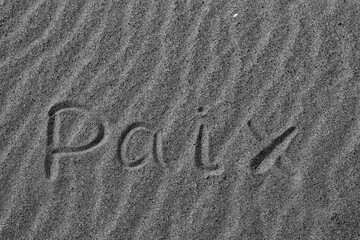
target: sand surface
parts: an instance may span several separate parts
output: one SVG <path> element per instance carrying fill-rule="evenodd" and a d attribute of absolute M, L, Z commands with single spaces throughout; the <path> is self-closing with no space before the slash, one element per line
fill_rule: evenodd
<path fill-rule="evenodd" d="M 336 0 L 247 0 L 1 0 L 0 7 L 0 240 L 40 239 L 111 239 L 118 240 L 137 239 L 152 240 L 173 239 L 186 240 L 235 239 L 239 240 L 276 239 L 351 240 L 360 239 L 360 121 L 359 117 L 360 49 L 360 2 Z"/>

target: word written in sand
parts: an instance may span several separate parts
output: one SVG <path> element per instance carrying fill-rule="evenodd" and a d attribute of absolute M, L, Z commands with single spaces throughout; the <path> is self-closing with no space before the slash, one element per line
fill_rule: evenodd
<path fill-rule="evenodd" d="M 46 153 L 44 164 L 45 177 L 52 180 L 56 179 L 58 166 L 54 165 L 54 156 L 58 154 L 80 154 L 95 150 L 104 144 L 110 136 L 108 123 L 104 117 L 93 113 L 86 107 L 71 101 L 62 101 L 51 106 L 48 112 L 47 130 Z M 153 130 L 151 126 L 144 122 L 135 122 L 128 125 L 121 133 L 118 139 L 117 148 L 117 158 L 120 164 L 127 170 L 137 170 L 142 168 L 152 159 L 163 167 L 167 167 L 164 157 L 162 142 L 162 132 L 159 130 Z M 72 147 L 64 146 L 56 146 L 54 139 L 58 134 L 59 129 L 56 120 L 57 115 L 66 111 L 74 111 L 86 115 L 95 121 L 97 128 L 97 133 L 93 139 L 88 143 L 81 146 Z M 281 153 L 285 151 L 290 142 L 296 134 L 296 127 L 292 126 L 281 134 L 249 161 L 249 168 L 252 173 L 257 174 L 263 174 L 275 164 Z M 209 134 L 205 124 L 200 123 L 198 127 L 194 151 L 194 163 L 195 167 L 205 171 L 204 177 L 221 175 L 225 167 L 217 163 L 211 163 L 209 159 Z M 129 144 L 134 134 L 141 133 L 151 133 L 151 140 L 150 147 L 146 149 L 145 153 L 135 159 L 130 159 L 129 154 Z M 203 110 L 201 107 L 198 110 L 201 114 Z M 256 137 L 261 140 L 260 136 Z"/>

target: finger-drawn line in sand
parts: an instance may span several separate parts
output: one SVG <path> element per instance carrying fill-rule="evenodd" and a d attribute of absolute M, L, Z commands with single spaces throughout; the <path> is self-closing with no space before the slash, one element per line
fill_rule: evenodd
<path fill-rule="evenodd" d="M 154 160 L 158 163 L 164 168 L 166 167 L 166 164 L 164 158 L 163 150 L 162 133 L 161 131 L 157 131 L 154 133 L 153 140 L 154 141 L 153 148 Z"/>
<path fill-rule="evenodd" d="M 90 113 L 88 109 L 84 106 L 71 101 L 66 101 L 58 102 L 50 107 L 48 111 L 47 135 L 46 150 L 46 154 L 44 162 L 44 167 L 45 177 L 48 179 L 54 179 L 52 175 L 53 161 L 55 154 L 76 154 L 83 153 L 94 150 L 95 147 L 98 147 L 104 143 L 108 136 L 107 129 L 107 123 L 105 120 Z M 79 112 L 83 114 L 92 116 L 95 119 L 97 127 L 97 133 L 93 140 L 86 144 L 81 146 L 72 147 L 64 146 L 59 146 L 55 147 L 54 139 L 56 134 L 55 132 L 56 122 L 56 115 L 65 111 L 74 111 Z"/>
<path fill-rule="evenodd" d="M 120 137 L 118 141 L 118 158 L 121 163 L 125 169 L 132 170 L 136 170 L 140 169 L 145 166 L 148 162 L 150 154 L 154 156 L 162 156 L 161 151 L 156 148 L 157 136 L 154 132 L 149 125 L 143 122 L 134 122 L 126 127 L 124 131 L 122 132 Z M 141 131 L 153 134 L 151 151 L 147 151 L 145 154 L 134 161 L 130 161 L 128 157 L 128 148 L 129 142 L 131 138 L 135 133 Z"/>
<path fill-rule="evenodd" d="M 295 126 L 292 126 L 285 131 L 276 138 L 269 144 L 264 148 L 250 160 L 250 169 L 253 173 L 258 174 L 262 174 L 269 170 L 276 162 L 277 161 L 279 161 L 279 155 L 286 150 L 291 141 L 297 133 L 296 128 Z M 279 148 L 278 147 L 279 145 L 283 145 Z"/>
<path fill-rule="evenodd" d="M 202 170 L 206 170 L 208 172 L 203 176 L 206 178 L 211 175 L 220 175 L 223 171 L 224 169 L 217 164 L 211 164 L 209 158 L 209 142 L 208 131 L 206 127 L 202 122 L 199 127 L 198 135 L 196 139 L 195 148 L 195 166 L 200 169 Z M 204 131 L 206 131 L 205 136 L 204 135 Z"/>

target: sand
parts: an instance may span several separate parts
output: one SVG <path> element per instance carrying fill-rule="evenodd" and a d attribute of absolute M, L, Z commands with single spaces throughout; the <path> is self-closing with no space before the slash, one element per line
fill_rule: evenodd
<path fill-rule="evenodd" d="M 12 1 L 2 0 L 0 7 L 0 239 L 142 239 L 146 240 L 175 239 L 185 240 L 214 239 L 317 239 L 360 239 L 360 202 L 359 121 L 360 5 L 357 1 L 323 0 L 319 1 L 239 0 L 198 1 L 152 0 L 63 0 L 59 1 L 35 0 Z M 293 126 L 297 130 L 281 135 Z"/>

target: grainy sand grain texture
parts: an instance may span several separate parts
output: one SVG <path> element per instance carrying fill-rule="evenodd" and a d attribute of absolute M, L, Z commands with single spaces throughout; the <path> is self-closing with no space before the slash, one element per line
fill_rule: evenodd
<path fill-rule="evenodd" d="M 229 240 L 275 240 L 279 239 L 348 240 L 360 239 L 360 121 L 359 117 L 360 69 L 360 2 L 336 0 L 182 0 L 0 0 L 0 240 L 38 239 L 171 240 Z"/>

